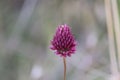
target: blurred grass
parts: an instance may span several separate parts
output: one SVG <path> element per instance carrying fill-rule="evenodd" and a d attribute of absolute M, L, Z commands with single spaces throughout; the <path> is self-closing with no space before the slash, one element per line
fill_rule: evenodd
<path fill-rule="evenodd" d="M 24 21 L 18 26 L 20 27 L 16 26 L 16 22 L 17 22 L 20 16 L 19 16 L 22 10 L 23 5 L 26 0 L 0 0 L 0 80 L 60 80 L 62 79 L 63 69 L 63 64 L 60 57 L 55 55 L 54 54 L 53 52 L 49 50 L 50 41 L 52 38 L 56 28 L 59 24 L 67 23 L 68 25 L 72 27 L 72 30 L 78 43 L 77 50 L 76 54 L 69 58 L 67 63 L 68 67 L 68 79 L 73 80 L 107 80 L 108 76 L 111 74 L 110 71 L 110 62 L 108 48 L 107 30 L 106 25 L 105 17 L 104 4 L 104 0 L 50 0 L 38 0 L 28 21 L 24 28 L 20 30 L 23 27 L 25 18 L 27 15 L 27 10 L 30 10 L 26 8 L 26 13 L 24 13 L 25 17 L 20 21 Z M 42 76 L 37 79 L 31 76 L 31 72 L 35 65 L 38 65 L 43 71 Z M 27 0 L 30 1 L 28 4 L 28 8 L 29 8 L 32 3 L 31 2 L 33 0 Z M 15 34 L 19 32 L 21 33 L 19 34 Z M 11 36 L 12 34 L 16 36 Z M 37 71 L 36 74 L 37 76 Z"/>

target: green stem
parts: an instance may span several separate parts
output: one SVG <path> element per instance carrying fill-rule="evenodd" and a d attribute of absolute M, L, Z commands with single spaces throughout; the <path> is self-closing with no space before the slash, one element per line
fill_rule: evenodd
<path fill-rule="evenodd" d="M 64 69 L 64 80 L 66 80 L 66 59 L 67 58 L 63 57 Z"/>

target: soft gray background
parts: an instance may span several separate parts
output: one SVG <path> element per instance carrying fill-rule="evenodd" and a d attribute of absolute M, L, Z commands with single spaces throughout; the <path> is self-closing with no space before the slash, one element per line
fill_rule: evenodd
<path fill-rule="evenodd" d="M 110 74 L 110 64 L 108 48 L 108 42 L 107 35 L 106 22 L 105 15 L 104 0 L 0 0 L 0 80 L 63 80 L 63 63 L 62 58 L 54 54 L 49 48 L 50 44 L 50 40 L 51 40 L 54 34 L 55 30 L 58 25 L 66 23 L 67 24 L 72 27 L 72 31 L 77 41 L 77 50 L 75 54 L 71 57 L 67 58 L 67 80 L 107 80 Z"/>

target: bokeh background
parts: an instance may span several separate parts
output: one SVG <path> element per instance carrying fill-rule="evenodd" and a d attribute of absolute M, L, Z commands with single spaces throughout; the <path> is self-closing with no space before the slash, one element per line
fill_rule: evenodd
<path fill-rule="evenodd" d="M 50 44 L 50 40 L 52 39 L 55 32 L 56 27 L 61 24 L 68 24 L 72 29 L 72 31 L 78 44 L 77 45 L 77 50 L 75 54 L 71 57 L 67 58 L 67 80 L 108 80 L 109 77 L 111 73 L 110 68 L 110 62 L 108 46 L 108 42 L 106 22 L 105 9 L 104 0 L 0 0 L 0 80 L 63 80 L 63 61 L 61 57 L 54 54 L 49 48 Z"/>

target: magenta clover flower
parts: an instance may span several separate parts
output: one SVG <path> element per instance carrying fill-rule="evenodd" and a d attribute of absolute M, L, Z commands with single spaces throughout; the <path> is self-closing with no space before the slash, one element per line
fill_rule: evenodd
<path fill-rule="evenodd" d="M 65 57 L 69 56 L 70 57 L 72 53 L 73 55 L 76 50 L 76 42 L 73 35 L 72 36 L 71 30 L 69 26 L 65 24 L 66 25 L 59 25 L 54 36 L 52 41 L 51 42 L 51 47 L 50 48 L 55 51 L 55 53 L 63 57 Z"/>

